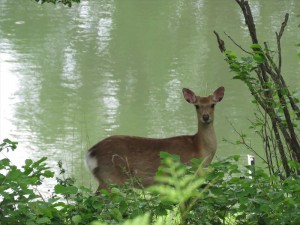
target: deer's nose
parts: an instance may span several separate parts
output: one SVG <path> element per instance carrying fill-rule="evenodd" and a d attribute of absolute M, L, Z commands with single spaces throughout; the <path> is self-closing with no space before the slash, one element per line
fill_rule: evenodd
<path fill-rule="evenodd" d="M 208 114 L 204 114 L 202 117 L 205 122 L 207 122 L 209 119 L 209 115 Z"/>

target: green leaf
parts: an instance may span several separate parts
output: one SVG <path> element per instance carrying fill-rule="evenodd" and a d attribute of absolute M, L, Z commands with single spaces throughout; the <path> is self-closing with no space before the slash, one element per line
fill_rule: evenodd
<path fill-rule="evenodd" d="M 43 171 L 45 172 L 43 173 L 44 177 L 49 178 L 55 177 L 54 176 L 55 173 L 49 170 L 45 170 L 47 171 Z"/>
<path fill-rule="evenodd" d="M 25 165 L 26 167 L 30 166 L 33 162 L 31 159 L 26 159 L 25 161 Z"/>
<path fill-rule="evenodd" d="M 13 150 L 15 150 L 17 147 L 18 142 L 11 141 L 10 139 L 5 139 L 2 141 L 9 145 L 12 149 Z"/>
<path fill-rule="evenodd" d="M 36 225 L 36 223 L 35 222 L 30 220 L 31 221 L 27 221 L 26 224 L 27 225 Z"/>
<path fill-rule="evenodd" d="M 225 54 L 228 58 L 233 59 L 237 58 L 237 54 L 235 52 L 229 51 L 225 51 Z"/>
<path fill-rule="evenodd" d="M 3 141 L 4 142 L 0 144 L 0 152 L 4 149 L 8 150 L 7 151 L 7 152 L 11 150 L 13 151 L 17 148 L 17 144 L 19 143 L 15 142 L 14 142 L 8 139 L 4 139 Z"/>
<path fill-rule="evenodd" d="M 91 225 L 107 225 L 109 224 L 99 221 L 94 221 L 89 224 Z"/>
<path fill-rule="evenodd" d="M 239 158 L 240 160 L 240 155 L 236 155 L 232 156 L 232 157 L 235 162 L 238 162 Z"/>
<path fill-rule="evenodd" d="M 121 194 L 121 193 L 120 189 L 116 187 L 112 187 L 111 189 L 111 193 L 117 194 Z"/>
<path fill-rule="evenodd" d="M 75 225 L 79 224 L 82 220 L 82 217 L 80 215 L 76 215 L 72 217 L 72 220 Z"/>
<path fill-rule="evenodd" d="M 51 222 L 49 218 L 47 217 L 40 217 L 42 218 L 38 218 L 36 221 L 37 224 L 43 224 Z"/>
<path fill-rule="evenodd" d="M 261 49 L 262 47 L 258 44 L 253 44 L 249 47 L 252 49 Z"/>
<path fill-rule="evenodd" d="M 1 160 L 0 163 L 0 169 L 5 168 L 3 167 L 9 166 L 10 162 L 11 161 L 7 158 L 5 158 Z"/>
<path fill-rule="evenodd" d="M 300 163 L 299 163 L 295 161 L 292 161 L 292 160 L 288 162 L 289 166 L 294 169 L 297 170 L 300 168 Z"/>
<path fill-rule="evenodd" d="M 263 205 L 260 205 L 260 210 L 266 213 L 270 212 L 269 211 L 269 206 L 265 204 L 261 204 Z"/>
<path fill-rule="evenodd" d="M 118 210 L 120 209 L 114 208 L 111 210 L 110 209 L 110 214 L 111 214 L 113 218 L 120 222 L 121 221 L 123 220 L 121 212 Z"/>
<path fill-rule="evenodd" d="M 97 200 L 92 202 L 92 207 L 96 209 L 100 209 L 104 208 L 103 202 L 102 204 L 100 200 L 99 202 L 98 198 Z"/>
<path fill-rule="evenodd" d="M 13 167 L 13 168 L 7 175 L 7 179 L 12 180 L 17 180 L 22 174 L 23 173 L 19 170 Z"/>
<path fill-rule="evenodd" d="M 171 158 L 172 159 L 178 161 L 180 160 L 180 156 L 175 154 L 171 154 L 167 152 L 161 151 L 160 154 L 160 158 L 165 159 Z"/>
<path fill-rule="evenodd" d="M 66 195 L 67 194 L 76 194 L 78 190 L 78 188 L 74 186 L 66 186 L 68 187 L 58 184 L 55 187 L 55 193 L 60 194 Z"/>
<path fill-rule="evenodd" d="M 235 79 L 244 80 L 244 77 L 240 75 L 237 75 L 235 76 L 231 79 Z"/>
<path fill-rule="evenodd" d="M 263 63 L 265 60 L 264 56 L 263 55 L 259 53 L 255 53 L 253 56 L 253 59 L 259 64 Z"/>
<path fill-rule="evenodd" d="M 128 203 L 127 205 L 126 201 L 121 201 L 119 205 L 119 209 L 121 213 L 127 212 L 126 211 L 128 208 Z"/>
<path fill-rule="evenodd" d="M 148 225 L 150 224 L 149 217 L 150 217 L 148 213 L 147 214 L 139 216 L 138 216 L 135 218 L 131 220 L 128 220 L 122 224 L 125 225 Z M 157 221 L 155 224 L 155 225 L 157 224 L 158 225 Z"/>
<path fill-rule="evenodd" d="M 41 166 L 40 164 L 48 159 L 46 158 L 48 157 L 42 157 L 42 158 L 32 164 L 32 167 L 37 168 Z"/>

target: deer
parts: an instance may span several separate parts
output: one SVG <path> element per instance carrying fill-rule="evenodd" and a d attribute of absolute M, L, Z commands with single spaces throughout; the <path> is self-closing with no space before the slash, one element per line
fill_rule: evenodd
<path fill-rule="evenodd" d="M 215 131 L 213 126 L 215 105 L 222 100 L 224 96 L 225 88 L 221 86 L 214 91 L 211 95 L 204 97 L 196 96 L 194 92 L 186 87 L 182 89 L 183 95 L 186 101 L 194 106 L 196 110 L 198 123 L 198 130 L 196 134 L 192 135 L 185 135 L 166 138 L 151 138 L 134 136 L 118 135 L 109 136 L 96 144 L 87 151 L 86 160 L 88 166 L 90 170 L 99 182 L 99 186 L 97 192 L 103 189 L 109 190 L 109 184 L 121 185 L 132 176 L 138 176 L 143 187 L 151 186 L 155 181 L 154 178 L 157 170 L 160 165 L 160 152 L 162 151 L 180 156 L 180 162 L 188 164 L 192 158 L 198 158 L 203 159 L 202 164 L 207 166 L 212 161 L 217 149 L 217 143 Z"/>

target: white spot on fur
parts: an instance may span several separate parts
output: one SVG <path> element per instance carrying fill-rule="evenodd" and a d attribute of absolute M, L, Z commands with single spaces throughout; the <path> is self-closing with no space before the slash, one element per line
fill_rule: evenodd
<path fill-rule="evenodd" d="M 87 152 L 86 157 L 86 162 L 87 166 L 92 173 L 96 167 L 97 168 L 98 167 L 98 163 L 96 158 L 91 156 L 90 153 L 92 152 Z"/>

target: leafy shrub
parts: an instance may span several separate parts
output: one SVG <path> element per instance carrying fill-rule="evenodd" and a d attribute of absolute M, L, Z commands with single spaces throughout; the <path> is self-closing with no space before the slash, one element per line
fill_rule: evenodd
<path fill-rule="evenodd" d="M 157 184 L 146 189 L 137 190 L 133 188 L 133 181 L 129 181 L 122 187 L 112 186 L 110 192 L 104 190 L 97 196 L 85 187 L 76 187 L 74 179 L 64 177 L 64 170 L 60 162 L 59 166 L 61 173 L 54 188 L 51 192 L 51 196 L 47 200 L 39 193 L 38 188 L 45 179 L 54 177 L 54 173 L 50 171 L 45 162 L 46 158 L 35 161 L 26 158 L 23 166 L 19 169 L 6 158 L 0 159 L 0 224 L 88 224 L 97 225 L 118 224 L 131 225 L 152 224 L 156 225 L 171 224 L 239 224 L 300 224 L 300 178 L 296 176 L 282 180 L 276 176 L 270 176 L 262 169 L 246 166 L 243 173 L 238 164 L 238 156 L 234 156 L 212 164 L 206 168 L 202 168 L 200 160 L 193 160 L 190 166 L 181 164 L 178 156 L 161 153 L 162 164 L 156 176 Z M 5 140 L 0 146 L 0 151 L 16 149 L 16 143 L 9 140 Z M 290 162 L 290 167 L 296 170 L 300 168 L 298 163 Z"/>
<path fill-rule="evenodd" d="M 66 6 L 71 7 L 73 3 L 80 3 L 80 0 L 34 0 L 37 2 L 41 4 L 48 3 L 54 3 L 52 4 L 62 3 L 64 5 L 68 5 Z"/>
<path fill-rule="evenodd" d="M 181 192 L 176 190 L 176 194 L 183 196 L 190 196 L 189 200 L 185 202 L 187 211 L 183 212 L 184 217 L 182 217 L 181 224 L 274 224 L 300 224 L 300 178 L 296 176 L 282 180 L 277 176 L 269 176 L 265 170 L 251 166 L 245 166 L 246 172 L 242 173 L 238 164 L 239 156 L 233 156 L 218 162 L 214 163 L 209 167 L 204 169 L 199 166 L 199 161 L 195 160 L 192 167 L 185 166 L 185 176 L 195 176 L 188 187 L 193 189 L 183 194 L 180 193 L 186 189 L 186 187 L 181 187 Z M 173 174 L 168 182 L 170 189 L 176 179 Z M 193 188 L 196 180 L 197 183 L 197 175 L 199 182 L 196 186 L 198 186 L 198 192 L 194 192 Z M 294 167 L 299 168 L 299 164 L 292 162 Z M 177 178 L 177 183 L 182 183 L 184 179 L 179 181 Z M 160 192 L 165 195 L 166 191 Z M 177 204 L 181 204 L 178 200 Z M 199 167 L 201 172 L 199 174 Z"/>
<path fill-rule="evenodd" d="M 47 158 L 44 157 L 36 161 L 30 159 L 26 159 L 24 164 L 20 169 L 13 165 L 8 158 L 4 157 L 0 162 L 0 224 L 87 224 L 97 220 L 111 224 L 117 224 L 128 219 L 132 219 L 147 212 L 150 213 L 147 218 L 156 215 L 166 215 L 168 209 L 170 209 L 168 205 L 164 205 L 157 195 L 151 195 L 139 190 L 133 189 L 130 181 L 122 187 L 112 186 L 111 192 L 103 190 L 99 196 L 95 195 L 92 191 L 84 187 L 76 187 L 74 178 L 64 178 L 65 171 L 62 166 L 61 162 L 57 163 L 60 170 L 60 177 L 56 177 L 57 183 L 51 193 L 50 198 L 46 199 L 39 193 L 38 188 L 46 178 L 54 178 L 54 172 L 50 171 L 45 162 Z M 16 149 L 17 143 L 6 139 L 0 146 L 0 152 L 5 150 L 12 151 Z"/>
<path fill-rule="evenodd" d="M 277 175 L 269 176 L 265 170 L 251 166 L 245 166 L 241 171 L 241 166 L 238 164 L 239 156 L 233 156 L 212 164 L 207 168 L 201 168 L 201 160 L 193 160 L 192 165 L 188 166 L 181 164 L 178 158 L 165 154 L 163 156 L 163 164 L 157 176 L 157 180 L 164 182 L 150 188 L 149 190 L 159 194 L 163 200 L 174 203 L 174 209 L 178 208 L 177 212 L 181 215 L 178 224 L 239 224 L 300 224 L 300 178 L 296 176 L 281 180 Z M 299 169 L 299 164 L 291 161 L 289 166 Z"/>

